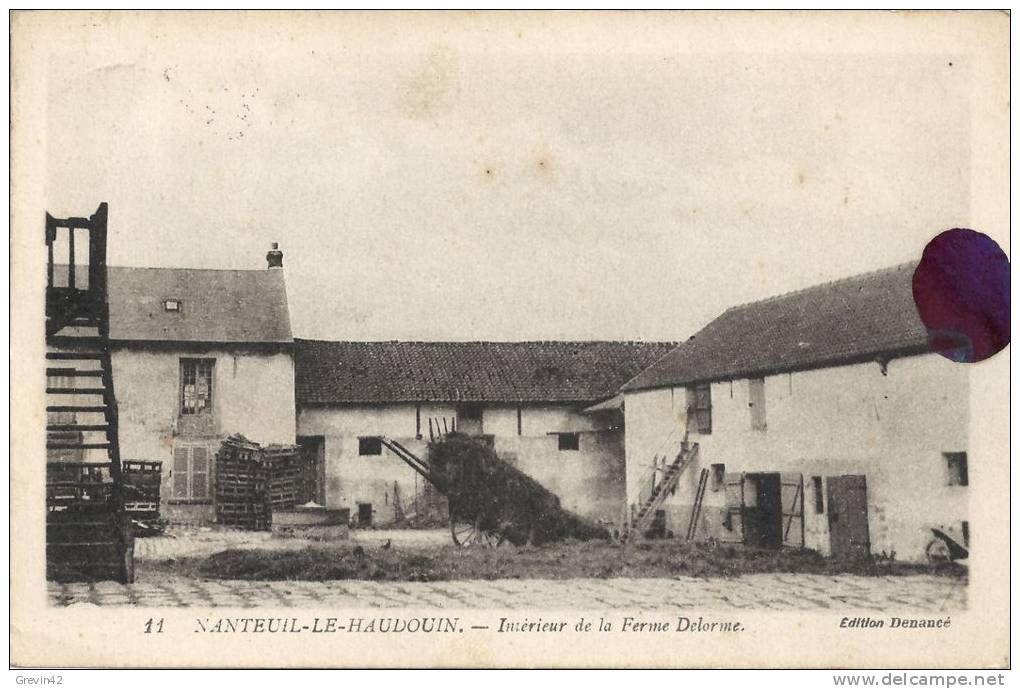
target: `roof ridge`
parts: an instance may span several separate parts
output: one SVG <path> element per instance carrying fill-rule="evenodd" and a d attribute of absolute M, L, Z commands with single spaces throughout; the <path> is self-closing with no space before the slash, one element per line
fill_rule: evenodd
<path fill-rule="evenodd" d="M 896 357 L 928 352 L 927 334 L 910 296 L 909 278 L 917 261 L 910 261 L 833 280 L 729 308 L 702 328 L 696 334 L 627 382 L 622 388 L 627 391 L 763 374 L 837 366 L 873 359 L 876 353 L 886 353 Z M 846 322 L 854 322 L 854 328 L 845 328 Z"/>
<path fill-rule="evenodd" d="M 816 290 L 866 278 L 881 274 L 894 272 L 909 266 L 916 266 L 919 261 L 913 260 L 894 265 L 843 277 L 766 297 L 761 299 L 745 302 L 728 307 L 723 313 L 760 304 L 768 303 Z"/>

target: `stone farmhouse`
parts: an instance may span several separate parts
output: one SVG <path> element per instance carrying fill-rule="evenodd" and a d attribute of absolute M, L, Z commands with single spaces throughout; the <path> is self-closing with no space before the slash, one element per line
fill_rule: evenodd
<path fill-rule="evenodd" d="M 222 438 L 238 432 L 267 443 L 294 443 L 295 421 L 293 345 L 283 271 L 278 264 L 266 270 L 214 270 L 107 267 L 110 319 L 110 356 L 118 391 L 120 453 L 124 459 L 162 461 L 162 517 L 181 523 L 211 523 L 214 513 L 212 500 L 213 460 Z M 90 450 L 48 450 L 49 460 L 86 460 Z M 65 424 L 86 424 L 101 420 L 99 413 L 76 411 L 73 418 L 52 418 Z M 71 399 L 68 403 L 88 404 L 88 399 Z M 49 385 L 71 385 L 52 378 Z"/>
<path fill-rule="evenodd" d="M 624 386 L 628 501 L 633 511 L 641 503 L 644 487 L 668 477 L 685 431 L 698 447 L 690 467 L 681 473 L 658 510 L 658 521 L 669 531 L 769 547 L 802 545 L 836 555 L 895 553 L 901 559 L 923 559 L 934 528 L 955 533 L 961 544 L 969 544 L 967 459 L 969 400 L 967 367 L 929 353 L 928 334 L 912 300 L 913 264 L 906 264 L 731 308 Z M 703 469 L 706 477 L 695 525 L 691 523 Z"/>

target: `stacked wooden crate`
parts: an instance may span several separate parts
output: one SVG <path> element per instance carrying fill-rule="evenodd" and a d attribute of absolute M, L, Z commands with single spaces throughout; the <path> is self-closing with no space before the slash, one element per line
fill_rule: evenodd
<path fill-rule="evenodd" d="M 47 464 L 47 507 L 49 512 L 79 511 L 86 508 L 109 503 L 112 492 L 112 482 L 110 463 L 56 462 Z"/>
<path fill-rule="evenodd" d="M 273 511 L 290 510 L 296 506 L 302 479 L 302 469 L 301 464 L 303 460 L 297 445 L 269 445 L 263 449 L 263 455 L 266 466 L 268 483 L 269 501 Z"/>
<path fill-rule="evenodd" d="M 258 444 L 250 441 L 241 435 L 233 435 L 223 441 L 216 457 L 215 488 L 216 523 L 252 530 L 269 530 L 271 523 L 267 468 L 262 449 Z"/>
<path fill-rule="evenodd" d="M 273 511 L 291 510 L 296 506 L 301 487 L 303 459 L 296 445 L 271 445 L 263 447 L 241 435 L 235 435 L 224 440 L 216 457 L 215 492 L 217 523 L 253 530 L 270 530 Z"/>
<path fill-rule="evenodd" d="M 135 535 L 152 535 L 162 531 L 162 524 L 160 520 L 160 495 L 162 472 L 162 462 L 156 461 L 122 460 L 122 474 L 125 512 L 135 527 Z"/>

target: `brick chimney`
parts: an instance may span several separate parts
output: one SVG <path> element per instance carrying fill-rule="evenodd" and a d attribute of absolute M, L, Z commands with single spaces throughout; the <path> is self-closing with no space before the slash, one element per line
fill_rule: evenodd
<path fill-rule="evenodd" d="M 267 265 L 268 269 L 283 269 L 283 252 L 279 250 L 278 243 L 274 242 L 271 245 L 271 250 L 266 254 Z"/>

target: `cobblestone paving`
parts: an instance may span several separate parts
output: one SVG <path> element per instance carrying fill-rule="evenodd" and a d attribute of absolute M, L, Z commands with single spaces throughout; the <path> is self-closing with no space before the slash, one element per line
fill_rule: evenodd
<path fill-rule="evenodd" d="M 883 577 L 829 576 L 797 574 L 760 574 L 731 579 L 623 579 L 521 580 L 422 582 L 374 582 L 366 581 L 288 582 L 218 581 L 186 579 L 158 580 L 125 585 L 112 582 L 49 584 L 50 603 L 57 606 L 230 607 L 442 608 L 449 609 L 701 609 L 846 610 L 937 613 L 966 608 L 966 583 L 953 579 L 928 576 Z"/>

